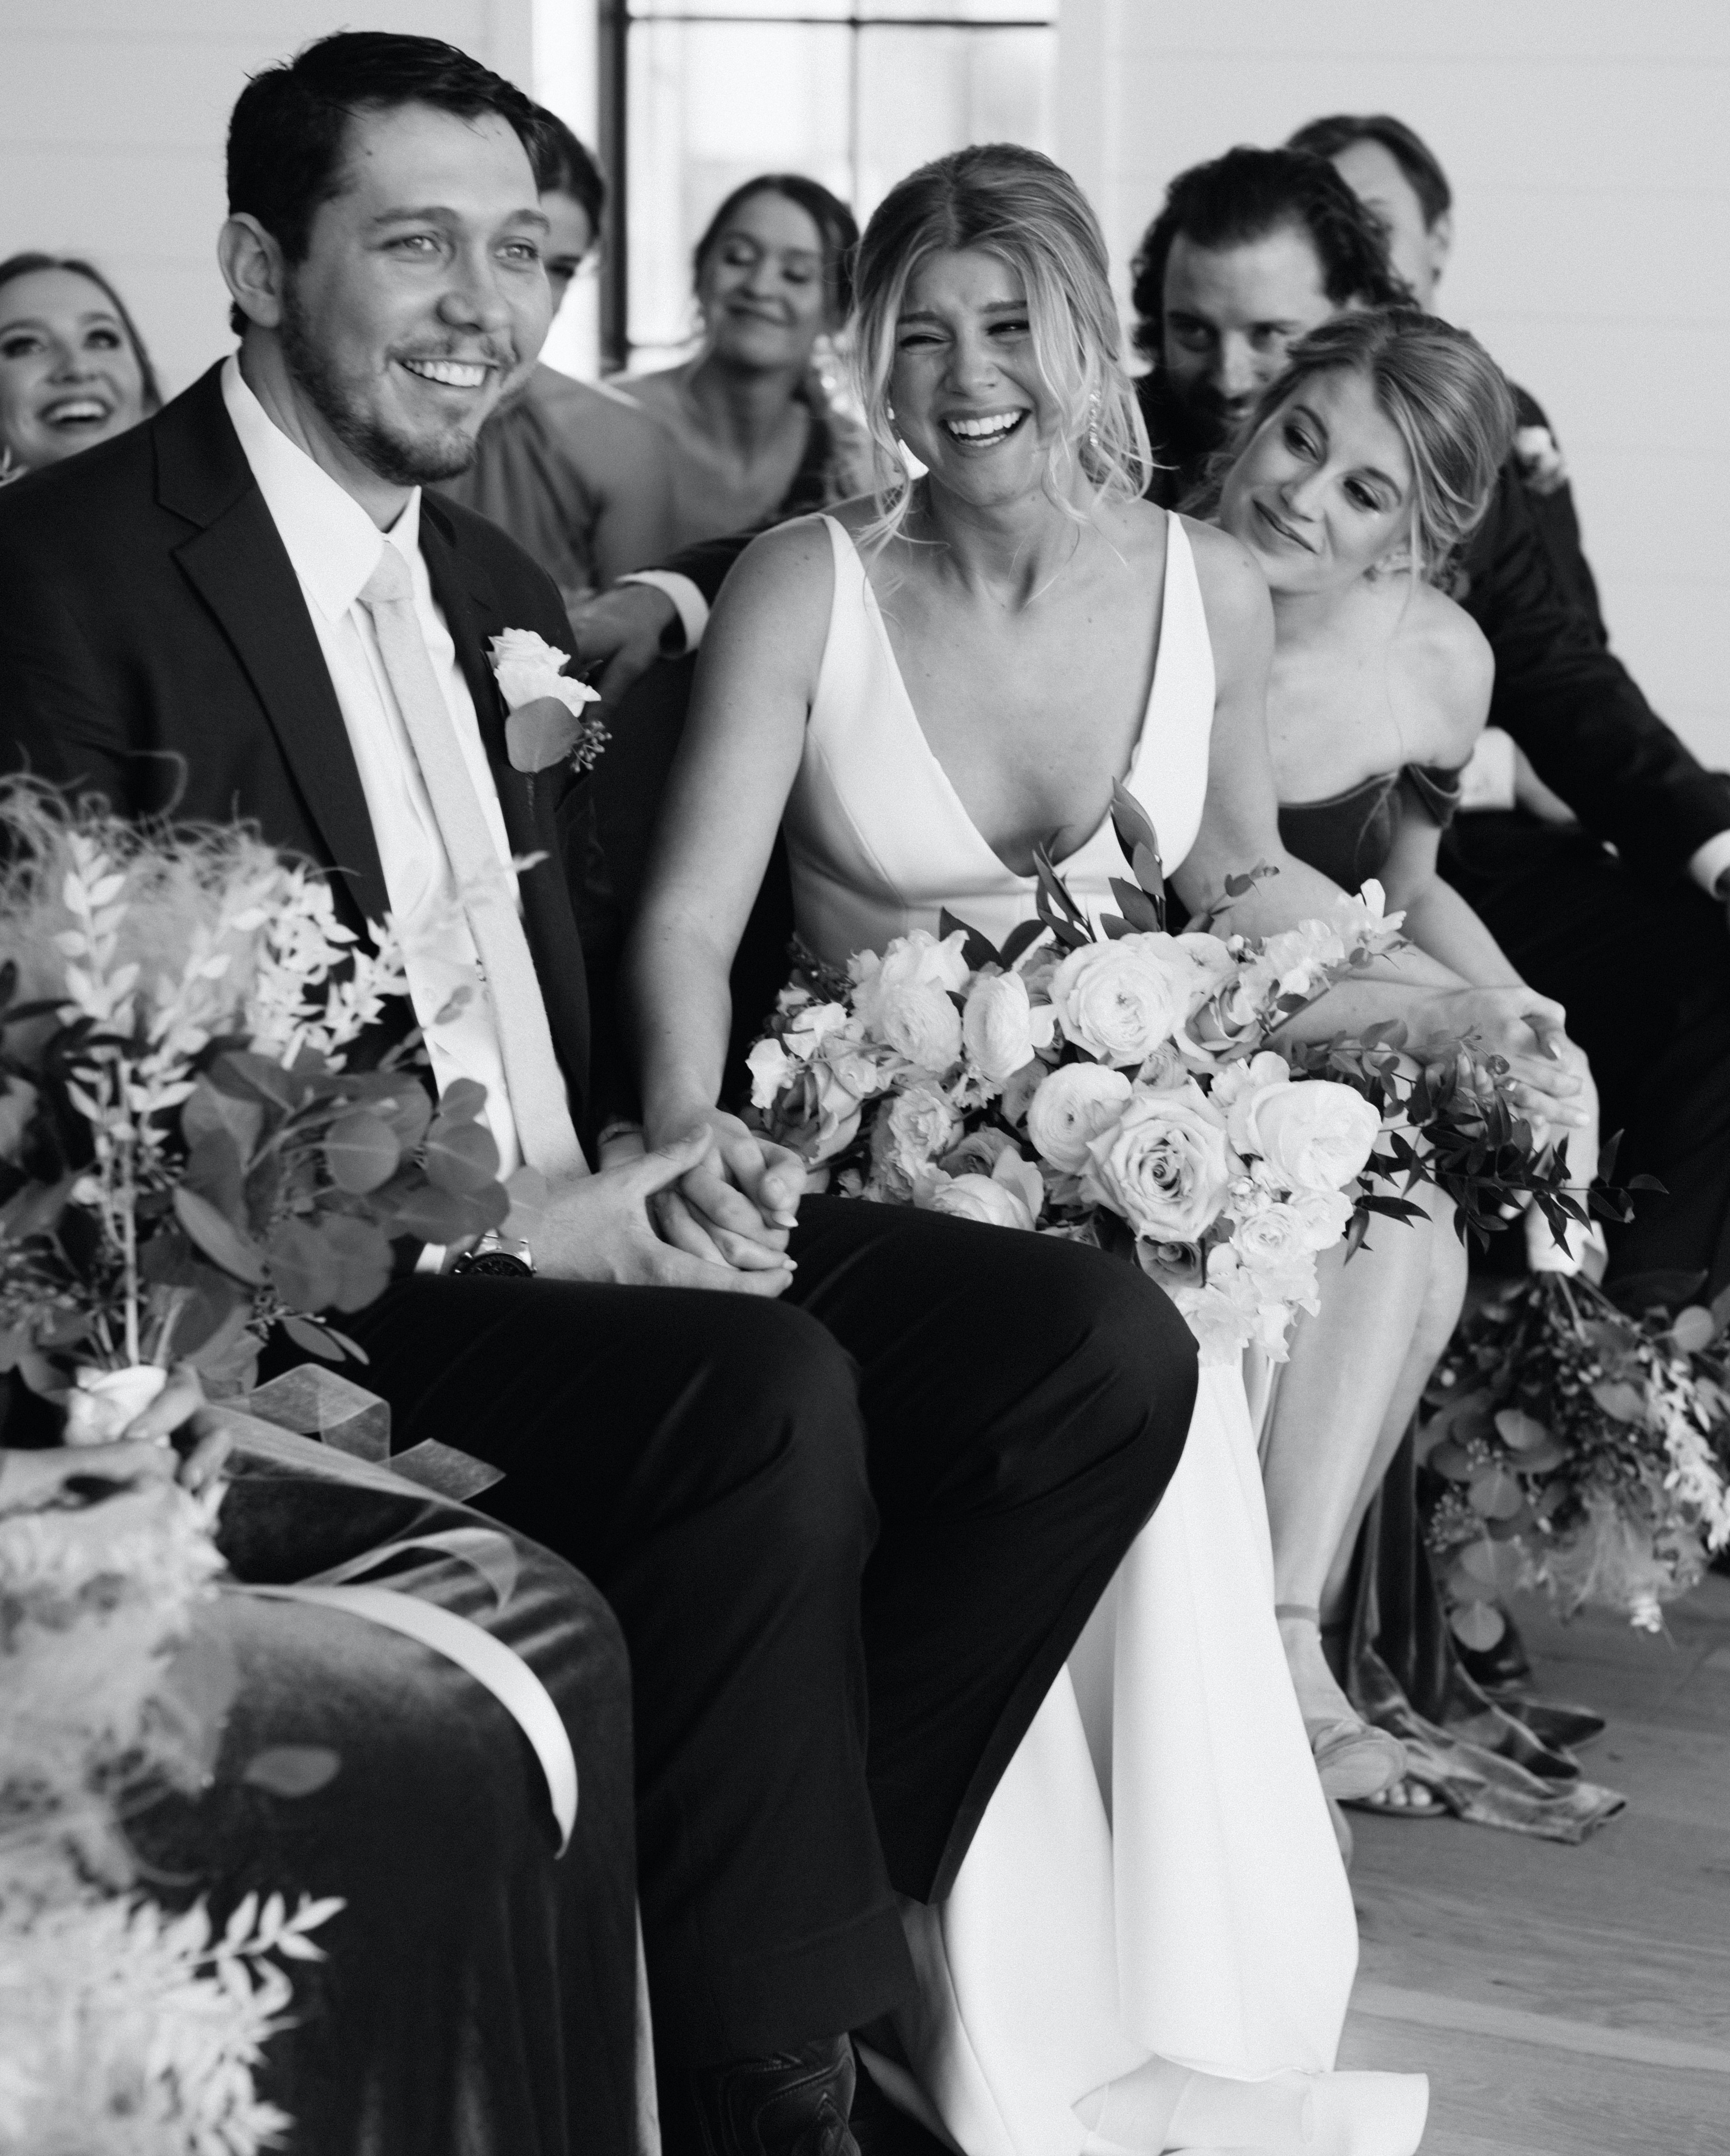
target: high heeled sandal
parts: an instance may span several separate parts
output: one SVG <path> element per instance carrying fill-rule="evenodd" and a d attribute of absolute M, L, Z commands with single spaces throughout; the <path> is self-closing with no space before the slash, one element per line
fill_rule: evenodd
<path fill-rule="evenodd" d="M 1398 1738 L 1353 1715 L 1304 1717 L 1304 1724 L 1324 1794 L 1341 1802 L 1361 1801 L 1383 1790 L 1406 1774 L 1408 1761 L 1404 1747 Z M 1319 1610 L 1312 1605 L 1276 1604 L 1276 1619 L 1294 1619 L 1319 1627 Z"/>

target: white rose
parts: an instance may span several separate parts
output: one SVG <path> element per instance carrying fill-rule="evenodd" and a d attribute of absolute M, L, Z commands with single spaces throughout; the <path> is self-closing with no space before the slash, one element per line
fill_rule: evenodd
<path fill-rule="evenodd" d="M 855 954 L 850 961 L 849 971 L 855 984 L 853 1008 L 869 1029 L 881 1031 L 878 1014 L 881 998 L 891 990 L 910 985 L 934 985 L 947 992 L 960 993 L 968 983 L 970 970 L 963 954 L 963 932 L 958 931 L 942 941 L 919 929 L 891 942 L 881 955 L 867 950 Z"/>
<path fill-rule="evenodd" d="M 1091 1142 L 1083 1182 L 1084 1194 L 1122 1215 L 1139 1236 L 1168 1243 L 1198 1240 L 1219 1213 L 1235 1166 L 1228 1146 L 1223 1118 L 1194 1086 L 1185 1092 L 1145 1094 L 1133 1097 L 1115 1127 Z"/>
<path fill-rule="evenodd" d="M 1263 1208 L 1235 1225 L 1230 1241 L 1241 1263 L 1253 1276 L 1260 1300 L 1308 1306 L 1316 1300 L 1315 1265 L 1306 1223 L 1296 1208 L 1282 1203 Z"/>
<path fill-rule="evenodd" d="M 586 704 L 599 701 L 599 690 L 562 672 L 570 655 L 529 629 L 506 629 L 491 641 L 490 649 L 497 683 L 508 709 L 513 711 L 546 696 L 557 699 L 574 712 L 580 712 Z"/>
<path fill-rule="evenodd" d="M 1355 1209 L 1353 1196 L 1342 1190 L 1301 1190 L 1295 1192 L 1289 1204 L 1304 1224 L 1308 1248 L 1314 1253 L 1331 1248 L 1343 1238 Z"/>
<path fill-rule="evenodd" d="M 1093 1062 L 1064 1065 L 1050 1074 L 1034 1093 L 1027 1110 L 1027 1135 L 1040 1156 L 1064 1173 L 1079 1174 L 1087 1164 L 1089 1143 L 1116 1123 L 1132 1096 L 1131 1081 L 1124 1073 Z"/>
<path fill-rule="evenodd" d="M 960 1134 L 961 1120 L 947 1098 L 933 1086 L 914 1086 L 896 1095 L 880 1114 L 872 1132 L 872 1159 L 876 1175 L 890 1195 L 904 1202 L 912 1197 L 922 1179 L 928 1179 L 936 1158 L 949 1151 Z"/>
<path fill-rule="evenodd" d="M 897 1054 L 918 1068 L 936 1073 L 948 1070 L 960 1058 L 963 1040 L 961 1015 L 949 993 L 936 983 L 912 983 L 893 984 L 877 998 L 874 1029 Z"/>
<path fill-rule="evenodd" d="M 1188 1011 L 1199 981 L 1196 964 L 1168 934 L 1145 932 L 1080 947 L 1065 957 L 1052 977 L 1049 993 L 1066 1038 L 1105 1064 L 1138 1065 L 1176 1031 Z"/>
<path fill-rule="evenodd" d="M 973 1064 L 988 1086 L 1000 1086 L 1032 1060 L 1036 1050 L 1051 1045 L 1057 1016 L 1049 1004 L 1033 1009 L 1025 982 L 1015 973 L 982 974 L 968 994 L 962 1016 L 962 1038 Z"/>
<path fill-rule="evenodd" d="M 1044 1185 L 1036 1167 L 1008 1151 L 1000 1156 L 990 1176 L 969 1173 L 941 1183 L 927 1200 L 928 1209 L 992 1225 L 1032 1230 L 1044 1199 Z"/>
<path fill-rule="evenodd" d="M 1267 1088 L 1250 1106 L 1245 1125 L 1250 1149 L 1260 1154 L 1279 1183 L 1291 1191 L 1339 1191 L 1355 1180 L 1365 1167 L 1382 1126 L 1379 1111 L 1350 1086 L 1321 1079 Z"/>
<path fill-rule="evenodd" d="M 770 1109 L 785 1084 L 799 1066 L 778 1040 L 766 1036 L 753 1045 L 745 1060 L 751 1075 L 751 1102 L 760 1111 Z"/>

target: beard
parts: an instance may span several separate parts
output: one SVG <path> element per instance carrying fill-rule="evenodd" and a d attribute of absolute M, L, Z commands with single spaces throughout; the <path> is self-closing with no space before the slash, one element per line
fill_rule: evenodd
<path fill-rule="evenodd" d="M 339 442 L 377 477 L 394 485 L 417 486 L 454 478 L 469 469 L 477 454 L 477 436 L 453 427 L 432 436 L 418 436 L 392 428 L 366 407 L 336 369 L 316 339 L 291 280 L 285 290 L 278 335 L 287 371 Z"/>

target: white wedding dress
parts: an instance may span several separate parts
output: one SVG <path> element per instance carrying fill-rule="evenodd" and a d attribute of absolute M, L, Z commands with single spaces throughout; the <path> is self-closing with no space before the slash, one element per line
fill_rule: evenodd
<path fill-rule="evenodd" d="M 912 2073 L 868 2052 L 875 2077 L 968 2156 L 1071 2156 L 1125 2143 L 1143 2151 L 1226 2145 L 1330 2156 L 1409 2156 L 1422 2131 L 1423 2078 L 1347 2075 L 1299 2085 L 1293 2075 L 1330 2076 L 1356 1966 L 1353 1906 L 1275 1623 L 1271 1548 L 1254 1435 L 1238 1373 L 1204 1370 L 1187 1446 L 1164 1499 L 1136 1541 L 993 1795 L 947 1901 L 903 1906 L 921 1993 L 896 2025 Z M 860 557 L 844 526 L 824 516 L 834 557 L 832 613 L 804 752 L 784 818 L 798 932 L 815 953 L 834 964 L 952 912 L 996 942 L 1034 911 L 1035 880 L 1008 871 L 971 821 L 919 726 Z M 1126 782 L 1153 821 L 1168 874 L 1193 845 L 1203 811 L 1214 693 L 1213 657 L 1191 547 L 1173 517 L 1154 681 Z M 1285 2133 L 1253 2120 L 1187 2138 L 1155 2060 L 1234 2082 L 1270 2086 L 1296 2122 Z M 1108 877 L 1129 875 L 1109 819 L 1060 868 L 1079 903 L 1111 910 Z M 1091 2136 L 1073 2107 L 1115 2081 L 1108 2112 Z"/>

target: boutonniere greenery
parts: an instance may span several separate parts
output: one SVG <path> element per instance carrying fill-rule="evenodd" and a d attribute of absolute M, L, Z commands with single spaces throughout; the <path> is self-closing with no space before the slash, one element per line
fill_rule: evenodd
<path fill-rule="evenodd" d="M 507 629 L 491 641 L 490 653 L 495 676 L 507 709 L 506 745 L 511 767 L 531 776 L 563 762 L 579 773 L 591 769 L 610 738 L 606 727 L 585 708 L 599 701 L 599 691 L 563 671 L 569 655 L 529 629 Z"/>

